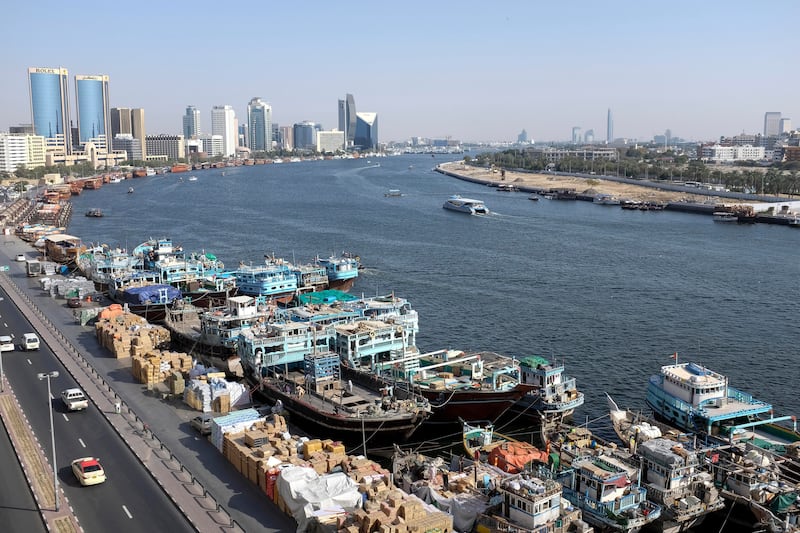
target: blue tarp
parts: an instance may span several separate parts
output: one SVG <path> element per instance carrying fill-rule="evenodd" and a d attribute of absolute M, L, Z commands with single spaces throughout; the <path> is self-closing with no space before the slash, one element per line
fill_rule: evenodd
<path fill-rule="evenodd" d="M 181 291 L 173 286 L 164 284 L 155 284 L 142 287 L 135 287 L 126 289 L 123 294 L 122 300 L 127 303 L 143 305 L 144 304 L 166 304 L 182 297 Z"/>

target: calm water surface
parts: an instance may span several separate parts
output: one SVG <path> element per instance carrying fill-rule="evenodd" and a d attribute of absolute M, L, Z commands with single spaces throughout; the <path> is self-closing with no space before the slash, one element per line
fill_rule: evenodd
<path fill-rule="evenodd" d="M 231 267 L 240 261 L 258 263 L 266 253 L 301 261 L 346 250 L 359 254 L 366 268 L 351 292 L 372 295 L 393 292 L 409 299 L 420 314 L 419 349 L 491 350 L 517 356 L 537 354 L 563 362 L 586 394 L 586 405 L 575 414 L 578 421 L 600 419 L 606 412 L 605 391 L 621 405 L 643 409 L 647 379 L 677 351 L 681 361 L 693 360 L 729 376 L 731 384 L 774 404 L 778 413 L 800 413 L 797 318 L 800 232 L 784 226 L 714 224 L 708 216 L 663 212 L 637 212 L 583 202 L 529 201 L 525 193 L 507 193 L 434 173 L 431 168 L 447 158 L 416 155 L 364 160 L 326 161 L 278 164 L 207 171 L 143 178 L 105 186 L 73 198 L 76 214 L 68 231 L 86 241 L 131 248 L 150 237 L 168 236 L 189 251 L 204 249 L 217 255 Z M 441 209 L 446 197 L 455 193 L 484 200 L 493 215 L 473 217 Z M 99 220 L 78 215 L 95 206 L 107 214 Z M 383 197 L 389 188 L 402 190 L 403 197 Z M 602 431 L 603 419 L 592 426 Z"/>

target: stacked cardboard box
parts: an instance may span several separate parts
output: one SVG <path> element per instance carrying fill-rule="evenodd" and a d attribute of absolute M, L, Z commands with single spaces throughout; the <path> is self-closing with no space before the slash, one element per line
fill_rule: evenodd
<path fill-rule="evenodd" d="M 143 355 L 135 355 L 132 359 L 132 372 L 136 380 L 141 383 L 152 384 L 172 381 L 174 383 L 176 373 L 180 378 L 180 391 L 172 390 L 172 392 L 178 394 L 183 392 L 183 374 L 188 372 L 191 367 L 192 359 L 188 354 L 168 351 L 153 350 Z"/>
<path fill-rule="evenodd" d="M 143 356 L 157 348 L 166 347 L 170 341 L 169 331 L 164 327 L 151 325 L 142 317 L 129 313 L 120 313 L 110 317 L 98 319 L 95 326 L 98 339 L 100 344 L 112 352 L 116 358 L 124 358 L 133 356 Z"/>

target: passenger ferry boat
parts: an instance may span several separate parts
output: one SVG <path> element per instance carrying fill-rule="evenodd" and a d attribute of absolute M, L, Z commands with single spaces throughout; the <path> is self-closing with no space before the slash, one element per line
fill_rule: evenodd
<path fill-rule="evenodd" d="M 442 208 L 472 215 L 488 215 L 489 211 L 481 200 L 463 198 L 459 195 L 453 195 L 445 201 Z"/>
<path fill-rule="evenodd" d="M 713 437 L 730 442 L 747 439 L 759 439 L 773 449 L 784 448 L 800 439 L 796 429 L 796 418 L 792 416 L 772 417 L 773 408 L 771 404 L 757 399 L 751 395 L 728 385 L 728 378 L 694 362 L 662 366 L 660 374 L 651 376 L 648 384 L 646 402 L 656 417 L 679 429 Z M 778 424 L 792 420 L 793 428 L 783 427 Z"/>

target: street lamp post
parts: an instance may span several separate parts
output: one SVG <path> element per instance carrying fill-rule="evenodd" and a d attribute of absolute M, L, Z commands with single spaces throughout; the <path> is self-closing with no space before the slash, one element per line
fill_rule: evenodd
<path fill-rule="evenodd" d="M 53 484 L 55 503 L 55 512 L 59 511 L 59 502 L 58 487 L 57 472 L 56 459 L 55 438 L 53 420 L 53 410 L 51 402 L 52 397 L 51 392 L 50 380 L 59 376 L 58 371 L 53 371 L 46 373 L 38 373 L 37 376 L 39 380 L 47 379 L 47 397 L 49 409 L 51 439 L 52 447 Z"/>

